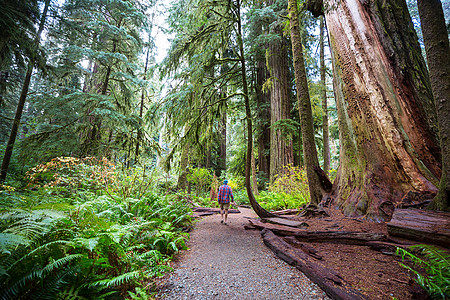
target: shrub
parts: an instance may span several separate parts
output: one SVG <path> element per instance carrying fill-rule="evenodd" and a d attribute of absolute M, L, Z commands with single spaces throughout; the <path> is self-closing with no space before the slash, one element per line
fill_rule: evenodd
<path fill-rule="evenodd" d="M 115 165 L 106 158 L 99 159 L 92 157 L 88 157 L 80 159 L 73 157 L 57 157 L 46 163 L 37 166 L 31 169 L 25 174 L 29 182 L 27 186 L 36 188 L 41 186 L 54 187 L 61 186 L 69 189 L 84 188 L 97 189 L 111 182 L 115 179 Z"/>
<path fill-rule="evenodd" d="M 212 176 L 209 170 L 204 168 L 190 168 L 190 170 L 187 176 L 187 181 L 196 186 L 196 193 L 198 197 L 201 193 L 206 191 L 206 187 L 210 185 L 212 177 Z"/>

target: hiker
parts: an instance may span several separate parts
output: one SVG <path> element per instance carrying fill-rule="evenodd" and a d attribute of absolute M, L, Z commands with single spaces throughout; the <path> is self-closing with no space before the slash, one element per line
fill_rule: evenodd
<path fill-rule="evenodd" d="M 219 205 L 220 205 L 220 211 L 222 218 L 221 223 L 225 224 L 226 225 L 227 224 L 228 210 L 230 206 L 230 197 L 231 199 L 231 204 L 236 205 L 234 201 L 234 197 L 230 186 L 228 186 L 228 180 L 224 180 L 223 185 L 219 187 L 218 197 L 217 197 Z"/>

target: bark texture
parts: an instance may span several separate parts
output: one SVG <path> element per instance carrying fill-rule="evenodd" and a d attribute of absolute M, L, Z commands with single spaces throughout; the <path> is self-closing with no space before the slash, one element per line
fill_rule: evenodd
<path fill-rule="evenodd" d="M 279 35 L 281 39 L 271 43 L 269 47 L 268 58 L 268 62 L 271 75 L 272 84 L 270 92 L 270 96 L 271 106 L 270 110 L 271 116 L 271 126 L 278 121 L 286 119 L 290 119 L 290 111 L 291 107 L 290 100 L 290 85 L 288 59 L 288 47 L 287 40 L 282 35 L 282 29 L 279 25 L 273 32 Z M 280 130 L 272 127 L 270 131 L 270 180 L 274 181 L 274 176 L 282 172 L 282 167 L 294 163 L 293 150 L 293 139 L 287 140 Z"/>
<path fill-rule="evenodd" d="M 308 183 L 310 195 L 310 203 L 317 204 L 321 201 L 322 197 L 321 185 L 319 179 L 314 170 L 314 168 L 319 166 L 314 137 L 313 119 L 312 112 L 305 67 L 299 25 L 297 2 L 296 0 L 289 0 L 288 5 L 293 56 L 296 83 L 297 95 L 301 125 L 304 158 L 307 174 Z"/>
<path fill-rule="evenodd" d="M 449 179 L 450 173 L 450 79 L 450 49 L 448 35 L 446 28 L 442 5 L 439 0 L 418 0 L 417 2 L 423 35 L 429 70 L 431 84 L 435 102 L 439 127 L 442 161 L 442 174 L 438 194 L 434 200 L 432 207 L 440 210 L 450 211 L 450 183 Z"/>
<path fill-rule="evenodd" d="M 357 216 L 363 215 L 372 220 L 383 221 L 391 218 L 395 203 L 399 202 L 405 193 L 412 192 L 432 196 L 438 192 L 436 187 L 441 172 L 435 113 L 428 75 L 413 26 L 404 0 L 380 0 L 368 1 L 346 0 L 342 1 L 330 0 L 325 14 L 332 52 L 333 69 L 335 80 L 335 93 L 339 117 L 340 143 L 340 166 L 335 193 L 337 205 L 342 208 L 346 215 Z"/>
<path fill-rule="evenodd" d="M 265 176 L 269 179 L 270 169 L 270 108 L 270 97 L 269 93 L 264 93 L 261 88 L 269 76 L 264 59 L 260 59 L 257 64 L 256 81 L 255 89 L 256 87 L 256 95 L 258 107 L 258 118 L 260 130 L 260 134 L 258 137 L 258 168 L 260 172 L 264 172 Z"/>
<path fill-rule="evenodd" d="M 324 41 L 325 37 L 325 26 L 323 17 L 320 17 L 320 35 L 319 39 L 320 49 L 320 74 L 321 82 L 322 108 L 323 112 L 322 117 L 323 146 L 323 161 L 324 159 L 323 170 L 327 173 L 330 168 L 330 153 L 329 136 L 328 115 L 327 98 L 326 75 L 326 70 L 324 50 L 325 45 Z"/>

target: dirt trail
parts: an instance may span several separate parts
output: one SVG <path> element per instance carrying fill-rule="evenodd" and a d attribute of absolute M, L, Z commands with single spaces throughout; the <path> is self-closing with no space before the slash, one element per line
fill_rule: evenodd
<path fill-rule="evenodd" d="M 329 299 L 321 289 L 310 281 L 306 276 L 295 268 L 280 260 L 263 244 L 259 231 L 244 230 L 243 225 L 248 223 L 246 217 L 256 217 L 251 209 L 240 208 L 241 214 L 230 214 L 227 226 L 220 223 L 220 215 L 208 216 L 199 221 L 192 232 L 190 241 L 188 245 L 190 249 L 182 252 L 174 266 L 175 271 L 164 280 L 158 299 L 260 299 Z"/>

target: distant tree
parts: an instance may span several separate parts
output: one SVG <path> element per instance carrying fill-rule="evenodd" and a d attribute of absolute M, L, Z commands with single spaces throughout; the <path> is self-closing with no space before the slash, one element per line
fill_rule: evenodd
<path fill-rule="evenodd" d="M 281 1 L 274 4 L 277 14 L 281 15 L 271 24 L 271 29 L 270 33 L 273 37 L 269 44 L 266 55 L 267 63 L 270 74 L 270 81 L 267 85 L 270 92 L 270 125 L 270 180 L 273 181 L 276 175 L 282 172 L 284 166 L 294 163 L 293 144 L 293 140 L 287 136 L 285 132 L 281 130 L 277 124 L 291 118 L 291 83 L 289 69 L 289 61 L 288 54 L 290 50 L 288 39 L 283 34 L 283 24 L 280 16 L 286 13 L 287 4 L 286 1 Z"/>
<path fill-rule="evenodd" d="M 10 134 L 9 139 L 6 146 L 4 156 L 2 162 L 0 173 L 0 183 L 5 182 L 11 158 L 19 127 L 23 111 L 27 97 L 33 71 L 38 55 L 38 50 L 41 38 L 41 35 L 45 25 L 47 16 L 48 9 L 50 4 L 50 0 L 46 0 L 44 4 L 44 8 L 40 18 L 39 27 L 37 31 L 30 51 L 30 55 L 24 80 L 20 96 Z"/>

